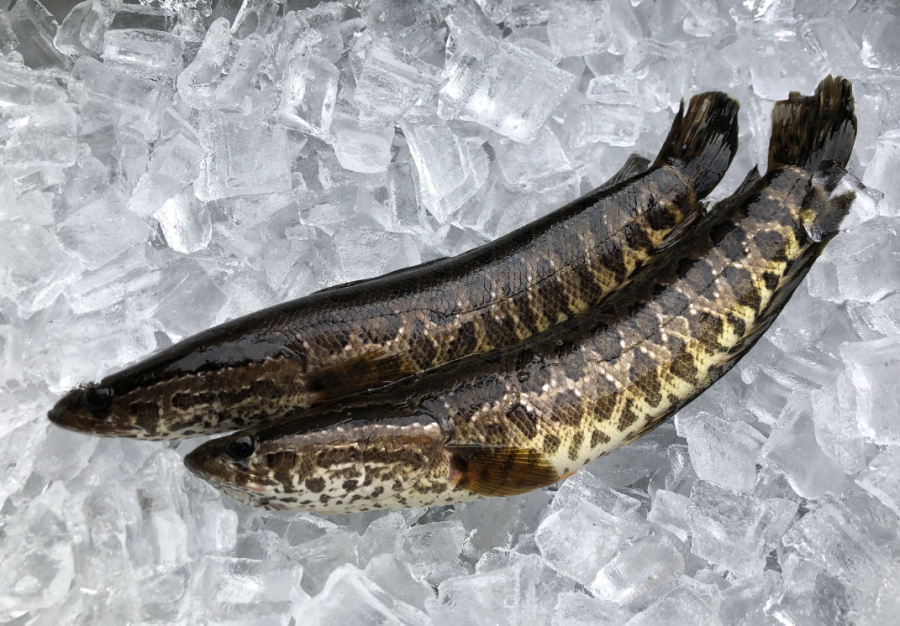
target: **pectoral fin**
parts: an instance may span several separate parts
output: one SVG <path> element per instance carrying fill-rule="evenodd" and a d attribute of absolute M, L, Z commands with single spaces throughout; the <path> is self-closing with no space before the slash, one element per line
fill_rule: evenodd
<path fill-rule="evenodd" d="M 389 354 L 380 349 L 374 349 L 363 354 L 317 370 L 305 375 L 304 380 L 308 404 L 312 405 L 364 391 L 375 389 L 400 380 L 417 372 L 412 362 L 398 354 Z"/>
<path fill-rule="evenodd" d="M 459 487 L 488 497 L 497 497 L 517 495 L 552 484 L 560 478 L 556 470 L 540 452 L 526 448 L 479 445 L 448 445 L 444 448 L 450 456 L 451 473 L 450 478 Z"/>

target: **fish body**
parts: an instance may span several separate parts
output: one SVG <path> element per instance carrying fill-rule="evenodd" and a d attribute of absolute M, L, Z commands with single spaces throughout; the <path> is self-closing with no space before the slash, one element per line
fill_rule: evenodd
<path fill-rule="evenodd" d="M 63 427 L 94 434 L 152 439 L 173 439 L 224 432 L 287 415 L 310 406 L 388 384 L 463 357 L 513 345 L 589 309 L 621 286 L 700 214 L 700 202 L 722 178 L 736 150 L 738 103 L 724 94 L 715 92 L 692 97 L 687 113 L 680 109 L 661 153 L 650 167 L 607 185 L 529 225 L 468 253 L 401 270 L 375 279 L 342 285 L 238 319 L 204 332 L 99 382 L 70 392 L 48 413 L 51 420 Z"/>
<path fill-rule="evenodd" d="M 375 392 L 310 409 L 298 419 L 285 419 L 205 443 L 185 458 L 188 468 L 234 497 L 257 506 L 333 513 L 443 504 L 521 493 L 551 484 L 657 426 L 717 380 L 743 356 L 772 323 L 849 211 L 850 196 L 831 197 L 852 149 L 856 131 L 850 82 L 828 77 L 811 98 L 796 94 L 775 106 L 769 168 L 761 178 L 755 169 L 732 197 L 720 203 L 656 264 L 603 304 L 513 348 L 464 359 Z"/>

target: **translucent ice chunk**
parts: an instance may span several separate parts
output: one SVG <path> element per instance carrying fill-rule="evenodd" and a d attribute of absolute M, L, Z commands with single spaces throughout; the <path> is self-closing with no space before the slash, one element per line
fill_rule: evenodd
<path fill-rule="evenodd" d="M 556 571 L 585 585 L 590 585 L 596 577 L 597 572 L 614 556 L 628 537 L 637 530 L 637 525 L 632 521 L 610 515 L 602 509 L 578 498 L 571 507 L 557 510 L 546 517 L 536 531 L 535 541 L 546 563 Z"/>
<path fill-rule="evenodd" d="M 784 545 L 792 549 L 800 556 L 812 561 L 835 576 L 861 589 L 877 589 L 891 565 L 891 556 L 875 535 L 875 528 L 866 527 L 872 523 L 866 517 L 868 512 L 863 508 L 855 510 L 840 502 L 826 501 L 796 522 L 784 536 Z M 896 517 L 891 524 L 896 528 Z"/>
<path fill-rule="evenodd" d="M 304 571 L 301 566 L 289 560 L 261 561 L 229 557 L 206 556 L 197 563 L 179 611 L 179 619 L 187 621 L 202 621 L 211 620 L 221 624 L 247 620 L 262 624 L 282 624 L 289 621 L 291 609 L 294 603 L 304 601 L 308 596 L 299 585 Z"/>
<path fill-rule="evenodd" d="M 213 95 L 213 100 L 217 109 L 231 111 L 249 115 L 257 104 L 261 103 L 262 95 L 255 85 L 260 68 L 268 53 L 268 45 L 265 39 L 259 35 L 254 33 L 243 40 L 231 66 L 228 75 L 217 87 Z"/>
<path fill-rule="evenodd" d="M 648 521 L 654 522 L 669 531 L 682 541 L 686 540 L 689 533 L 687 518 L 687 512 L 690 501 L 688 497 L 665 489 L 660 489 L 655 494 L 651 511 L 647 517 Z"/>
<path fill-rule="evenodd" d="M 459 119 L 476 122 L 516 141 L 527 142 L 533 139 L 552 111 L 578 79 L 531 51 L 509 43 L 493 41 L 466 25 L 454 29 L 448 48 L 452 53 L 447 63 L 448 81 L 440 91 L 438 114 L 445 119 Z M 503 76 L 517 76 L 516 81 L 500 80 Z"/>
<path fill-rule="evenodd" d="M 418 264 L 421 260 L 416 241 L 411 235 L 404 233 L 384 233 L 372 229 L 354 228 L 345 228 L 335 233 L 335 245 L 345 281 L 358 280 L 379 275 L 408 266 Z"/>
<path fill-rule="evenodd" d="M 739 491 L 750 491 L 756 482 L 756 464 L 758 453 L 765 440 L 764 436 L 745 422 L 730 422 L 705 412 L 700 412 L 695 414 L 675 416 L 679 435 L 687 438 L 692 464 L 699 478 L 718 483 Z"/>
<path fill-rule="evenodd" d="M 884 193 L 886 197 L 896 203 L 900 201 L 900 182 L 892 174 L 900 164 L 900 130 L 891 130 L 881 134 L 878 138 L 875 149 L 875 155 L 867 168 L 863 177 L 863 183 L 868 186 L 873 187 Z"/>
<path fill-rule="evenodd" d="M 617 626 L 626 622 L 630 614 L 624 610 L 579 592 L 567 592 L 559 595 L 553 613 L 552 626 Z"/>
<path fill-rule="evenodd" d="M 866 469 L 857 476 L 856 482 L 880 500 L 887 506 L 900 515 L 900 446 L 890 446 L 874 458 Z"/>
<path fill-rule="evenodd" d="M 72 71 L 72 79 L 69 84 L 69 90 L 80 104 L 84 105 L 93 100 L 112 108 L 122 116 L 123 122 L 139 131 L 149 140 L 154 139 L 158 132 L 158 120 L 162 102 L 171 96 L 171 88 L 163 83 L 133 75 L 127 72 L 110 67 L 88 56 L 82 56 L 76 62 Z"/>
<path fill-rule="evenodd" d="M 704 559 L 728 569 L 732 574 L 741 578 L 751 576 L 762 571 L 773 543 L 778 540 L 788 527 L 798 509 L 796 503 L 786 500 L 761 500 L 702 480 L 695 483 L 688 512 L 688 519 L 693 535 L 691 551 Z"/>
<path fill-rule="evenodd" d="M 394 624 L 398 626 L 429 626 L 432 622 L 425 614 L 384 591 L 353 566 L 345 565 L 334 570 L 321 593 L 308 601 L 297 605 L 294 611 L 295 621 L 325 626 L 340 626 L 350 623 L 366 626 L 376 626 L 382 624 Z"/>
<path fill-rule="evenodd" d="M 147 288 L 157 283 L 160 279 L 158 266 L 150 244 L 132 247 L 112 261 L 96 270 L 82 274 L 78 280 L 67 286 L 64 293 L 67 301 L 75 313 L 82 314 L 112 306 L 130 294 Z"/>
<path fill-rule="evenodd" d="M 329 139 L 329 131 L 334 111 L 339 73 L 336 67 L 326 59 L 318 56 L 307 55 L 294 58 L 288 66 L 285 72 L 278 118 L 287 125 L 325 140 Z"/>
<path fill-rule="evenodd" d="M 177 79 L 178 92 L 185 103 L 194 108 L 210 108 L 216 87 L 222 82 L 226 64 L 233 53 L 232 46 L 232 38 L 228 21 L 224 18 L 219 18 L 211 24 L 193 62 L 180 73 Z"/>
<path fill-rule="evenodd" d="M 9 616 L 19 615 L 49 607 L 63 600 L 74 576 L 73 543 L 63 519 L 43 503 L 35 502 L 17 512 L 6 525 L 6 536 L 11 540 L 5 550 L 0 578 L 0 615 Z"/>
<path fill-rule="evenodd" d="M 367 122 L 362 120 L 355 110 L 338 110 L 334 115 L 331 126 L 334 150 L 340 164 L 347 170 L 369 174 L 385 171 L 391 159 L 391 145 L 394 134 L 394 123 Z"/>
<path fill-rule="evenodd" d="M 578 500 L 584 500 L 615 516 L 638 522 L 642 520 L 645 513 L 642 509 L 641 501 L 621 491 L 609 487 L 607 483 L 587 471 L 580 471 L 562 483 L 554 496 L 552 505 L 553 509 L 562 509 L 578 505 Z"/>
<path fill-rule="evenodd" d="M 200 164 L 205 155 L 204 149 L 181 134 L 177 134 L 155 150 L 151 158 L 148 171 L 141 179 L 127 205 L 128 209 L 138 215 L 147 218 L 163 208 L 167 201 L 175 196 L 196 179 L 200 169 Z"/>
<path fill-rule="evenodd" d="M 585 104 L 580 107 L 572 122 L 567 122 L 567 128 L 570 133 L 569 145 L 574 148 L 580 148 L 600 142 L 615 146 L 634 146 L 641 132 L 644 118 L 643 108 L 627 105 Z"/>
<path fill-rule="evenodd" d="M 609 562 L 601 568 L 589 589 L 596 598 L 614 604 L 624 606 L 636 604 L 645 606 L 674 584 L 675 579 L 684 571 L 684 561 L 681 554 L 663 535 L 652 535 L 623 549 Z"/>
<path fill-rule="evenodd" d="M 836 462 L 839 468 L 846 474 L 852 475 L 857 473 L 866 466 L 865 440 L 857 421 L 856 394 L 847 371 L 841 373 L 835 383 L 813 393 L 811 398 L 813 407 L 813 418 L 816 440 L 824 453 Z"/>
<path fill-rule="evenodd" d="M 24 107 L 16 107 L 5 116 L 3 149 L 0 155 L 0 164 L 23 169 L 51 166 L 60 166 L 67 167 L 73 165 L 77 156 L 76 135 L 77 117 L 71 107 L 61 102 L 52 105 Z"/>
<path fill-rule="evenodd" d="M 55 68 L 64 69 L 70 66 L 71 61 L 54 47 L 53 42 L 58 29 L 58 22 L 39 0 L 21 0 L 13 5 L 7 14 L 12 32 L 18 40 L 19 44 L 16 49 L 23 57 L 24 64 L 31 68 Z"/>
<path fill-rule="evenodd" d="M 844 477 L 840 469 L 832 459 L 823 453 L 816 439 L 811 407 L 807 398 L 799 397 L 787 403 L 770 436 L 761 449 L 760 458 L 785 475 L 794 490 L 802 496 L 812 498 L 819 497 L 825 493 L 839 491 Z"/>
<path fill-rule="evenodd" d="M 644 477 L 651 475 L 667 462 L 666 448 L 671 444 L 675 434 L 675 427 L 670 424 L 663 424 L 652 432 L 626 446 L 615 449 L 608 455 L 599 459 L 588 466 L 587 471 L 601 478 L 611 487 L 622 487 L 627 486 Z"/>
<path fill-rule="evenodd" d="M 588 84 L 586 94 L 588 98 L 602 104 L 619 105 L 624 105 L 640 107 L 644 104 L 640 91 L 638 81 L 633 75 L 625 75 L 603 75 L 592 78 Z"/>
<path fill-rule="evenodd" d="M 897 391 L 900 362 L 896 357 L 900 350 L 900 340 L 896 336 L 865 342 L 846 343 L 841 346 L 841 356 L 846 364 L 852 386 L 856 394 L 856 414 L 858 423 L 863 433 L 877 443 L 895 445 L 900 443 L 900 423 L 896 418 L 900 398 Z"/>
<path fill-rule="evenodd" d="M 430 585 L 423 580 L 414 578 L 406 565 L 396 559 L 390 554 L 383 554 L 371 559 L 365 569 L 365 574 L 367 578 L 401 601 L 420 610 L 425 610 L 425 600 L 433 597 L 433 591 Z"/>
<path fill-rule="evenodd" d="M 573 175 L 573 166 L 562 147 L 556 134 L 545 125 L 530 144 L 523 144 L 509 140 L 502 140 L 495 145 L 499 166 L 505 179 L 511 184 L 538 191 L 566 183 Z"/>
<path fill-rule="evenodd" d="M 610 2 L 591 2 L 587 0 L 567 0 L 557 4 L 551 13 L 547 28 L 548 37 L 555 52 L 562 57 L 580 56 L 606 50 L 613 35 L 610 17 Z"/>
<path fill-rule="evenodd" d="M 862 608 L 858 592 L 838 578 L 831 572 L 806 559 L 790 554 L 783 565 L 784 580 L 780 590 L 766 603 L 766 612 L 780 623 L 786 623 L 798 626 L 837 626 L 846 621 L 840 616 L 857 613 L 857 607 Z"/>
<path fill-rule="evenodd" d="M 73 264 L 60 247 L 55 238 L 43 227 L 19 219 L 3 223 L 3 229 L 7 238 L 4 246 L 0 246 L 0 285 L 4 294 L 8 297 L 14 297 L 23 315 L 30 314 L 33 310 L 42 308 L 50 304 L 60 293 L 72 277 Z"/>
<path fill-rule="evenodd" d="M 66 94 L 53 79 L 19 64 L 0 61 L 0 107 L 11 107 L 51 105 L 66 99 Z"/>
<path fill-rule="evenodd" d="M 430 1 L 411 3 L 400 0 L 369 0 L 364 3 L 360 10 L 373 37 L 399 39 L 407 36 L 418 30 L 437 25 L 443 18 L 437 5 Z"/>
<path fill-rule="evenodd" d="M 162 330 L 175 340 L 191 335 L 222 321 L 220 313 L 227 303 L 227 297 L 195 261 L 184 259 L 177 259 L 163 270 L 162 280 L 155 293 L 149 293 L 148 297 L 152 300 L 153 318 Z"/>
<path fill-rule="evenodd" d="M 415 525 L 398 539 L 395 557 L 402 562 L 406 563 L 414 577 L 428 581 L 433 586 L 451 577 L 467 573 L 467 568 L 459 559 L 463 546 L 463 542 L 467 534 L 460 521 L 456 520 Z"/>
<path fill-rule="evenodd" d="M 82 261 L 90 269 L 97 269 L 132 247 L 147 240 L 151 232 L 146 223 L 138 217 L 115 206 L 111 199 L 99 198 L 65 217 L 56 224 L 55 231 L 57 239 L 66 252 Z"/>
<path fill-rule="evenodd" d="M 439 586 L 437 599 L 429 602 L 430 612 L 434 619 L 435 626 L 448 626 L 461 623 L 527 623 L 535 621 L 541 608 L 538 602 L 536 583 L 542 568 L 540 556 L 528 555 L 511 566 L 478 573 L 470 576 L 453 578 L 445 581 Z"/>
<path fill-rule="evenodd" d="M 436 92 L 440 82 L 440 73 L 439 69 L 416 58 L 402 48 L 385 41 L 376 41 L 369 50 L 356 85 L 355 100 L 360 109 L 362 115 L 384 122 L 397 120 L 411 107 L 417 103 L 427 102 Z"/>
<path fill-rule="evenodd" d="M 201 172 L 194 185 L 194 191 L 198 198 L 205 201 L 228 197 L 289 191 L 293 186 L 288 159 L 285 128 L 277 124 L 255 119 L 235 117 L 209 112 L 202 112 L 200 116 L 200 138 L 207 155 L 201 166 Z"/>
<path fill-rule="evenodd" d="M 168 246 L 176 251 L 186 253 L 196 252 L 206 247 L 211 240 L 212 230 L 210 214 L 206 204 L 198 200 L 193 192 L 193 188 L 189 186 L 165 202 L 159 211 L 154 214 L 159 223 Z"/>
<path fill-rule="evenodd" d="M 896 40 L 892 35 L 897 23 L 897 18 L 892 14 L 882 10 L 877 10 L 872 13 L 862 37 L 861 54 L 866 67 L 888 71 L 896 71 L 900 66 L 900 57 Z"/>
<path fill-rule="evenodd" d="M 182 70 L 184 46 L 183 42 L 174 35 L 168 32 L 142 29 L 121 29 L 108 31 L 104 38 L 104 46 L 102 55 L 104 62 L 139 76 L 155 80 L 171 80 Z"/>
<path fill-rule="evenodd" d="M 718 614 L 718 599 L 715 595 L 703 593 L 692 584 L 683 584 L 675 588 L 645 610 L 637 615 L 627 622 L 626 626 L 678 626 L 684 624 L 690 624 L 700 626 L 723 626 Z"/>
<path fill-rule="evenodd" d="M 94 0 L 86 0 L 74 6 L 60 24 L 54 37 L 54 47 L 60 52 L 69 56 L 74 57 L 93 53 L 81 41 L 81 33 L 86 18 L 91 15 L 95 3 Z"/>

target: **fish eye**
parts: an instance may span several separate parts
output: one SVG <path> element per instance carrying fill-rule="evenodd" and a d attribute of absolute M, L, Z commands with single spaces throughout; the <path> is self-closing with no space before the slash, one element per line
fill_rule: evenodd
<path fill-rule="evenodd" d="M 114 393 L 111 387 L 98 386 L 100 387 L 90 387 L 84 390 L 82 397 L 82 403 L 85 409 L 92 413 L 96 413 L 101 412 L 107 409 L 112 405 Z"/>
<path fill-rule="evenodd" d="M 233 460 L 240 461 L 249 458 L 255 450 L 255 442 L 250 436 L 241 436 L 229 442 L 225 447 L 225 453 Z"/>

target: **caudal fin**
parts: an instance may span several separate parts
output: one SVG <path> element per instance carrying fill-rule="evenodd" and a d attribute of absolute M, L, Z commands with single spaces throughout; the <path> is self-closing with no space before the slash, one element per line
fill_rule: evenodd
<path fill-rule="evenodd" d="M 772 133 L 769 149 L 769 170 L 791 164 L 814 172 L 823 162 L 832 161 L 845 168 L 852 151 L 857 131 L 857 122 L 854 111 L 854 100 L 851 83 L 846 78 L 829 76 L 820 83 L 813 96 L 803 96 L 796 92 L 791 92 L 787 100 L 777 102 L 772 113 Z"/>
<path fill-rule="evenodd" d="M 738 101 L 721 92 L 708 92 L 692 97 L 685 115 L 683 101 L 662 149 L 656 158 L 655 165 L 669 165 L 678 169 L 689 179 L 698 198 L 705 198 L 722 179 L 732 160 L 737 149 L 738 139 Z"/>

